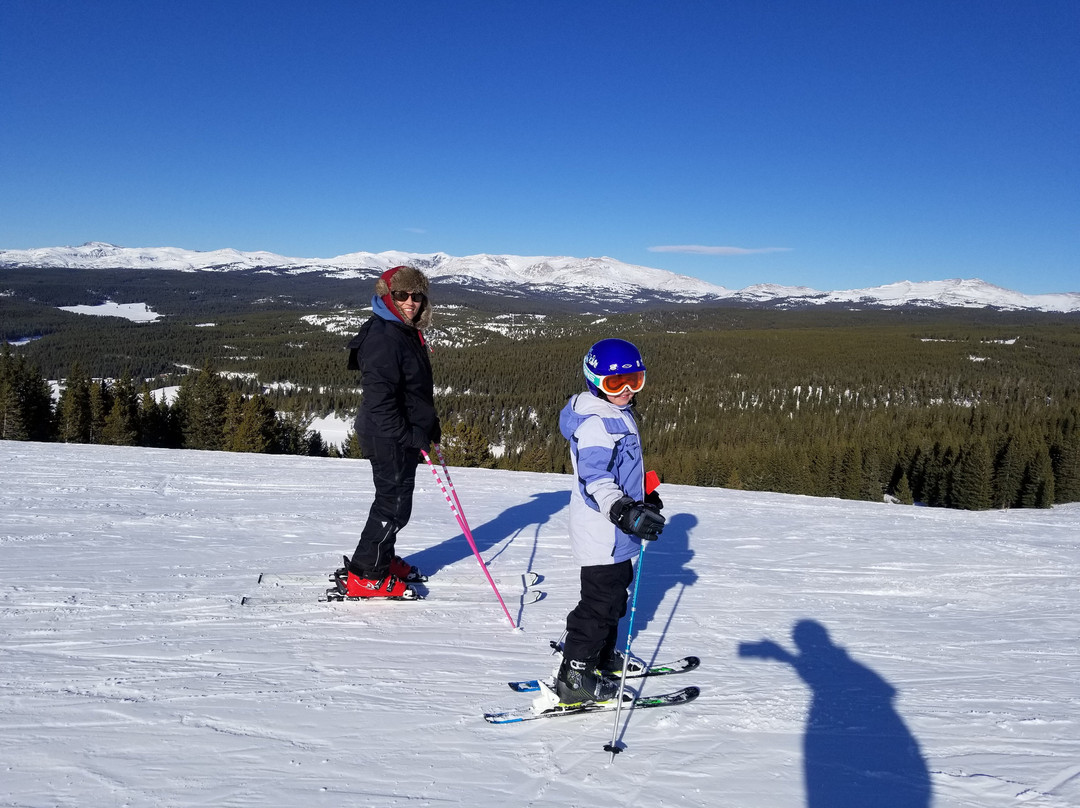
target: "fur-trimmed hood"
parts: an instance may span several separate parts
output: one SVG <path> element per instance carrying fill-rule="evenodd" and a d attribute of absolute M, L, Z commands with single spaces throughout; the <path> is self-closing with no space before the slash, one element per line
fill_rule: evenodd
<path fill-rule="evenodd" d="M 397 266 L 386 271 L 376 281 L 375 294 L 398 319 L 422 332 L 430 326 L 432 315 L 431 303 L 429 297 L 429 279 L 418 269 L 407 266 Z M 415 320 L 409 321 L 391 295 L 391 291 L 418 292 L 425 294 Z"/>

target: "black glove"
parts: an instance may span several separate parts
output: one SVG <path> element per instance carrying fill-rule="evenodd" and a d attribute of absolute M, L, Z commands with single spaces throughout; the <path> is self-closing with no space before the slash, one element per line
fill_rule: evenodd
<path fill-rule="evenodd" d="M 663 502 L 658 493 L 655 490 L 646 494 L 643 500 L 644 504 L 654 507 L 658 512 L 664 508 Z"/>
<path fill-rule="evenodd" d="M 612 522 L 625 532 L 645 540 L 655 540 L 661 532 L 666 521 L 655 506 L 624 496 L 612 506 L 609 516 Z"/>
<path fill-rule="evenodd" d="M 427 451 L 431 442 L 427 431 L 417 426 L 413 426 L 401 439 L 401 443 L 406 447 L 419 450 Z"/>

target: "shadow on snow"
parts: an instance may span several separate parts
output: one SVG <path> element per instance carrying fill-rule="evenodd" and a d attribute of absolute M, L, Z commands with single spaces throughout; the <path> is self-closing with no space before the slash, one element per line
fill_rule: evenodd
<path fill-rule="evenodd" d="M 798 653 L 792 653 L 772 640 L 740 643 L 738 651 L 740 657 L 778 661 L 790 665 L 812 692 L 804 739 L 804 776 L 807 808 L 850 808 L 873 805 L 877 808 L 928 808 L 932 789 L 927 766 L 916 740 L 892 705 L 898 690 L 870 668 L 852 659 L 845 649 L 833 644 L 824 625 L 810 619 L 797 622 L 791 634 Z"/>
<path fill-rule="evenodd" d="M 508 508 L 486 523 L 470 527 L 478 550 L 481 554 L 506 540 L 512 541 L 532 526 L 533 541 L 527 566 L 522 572 L 533 571 L 541 527 L 549 521 L 552 516 L 568 506 L 571 492 L 567 491 L 533 493 L 529 501 Z M 444 541 L 408 555 L 409 562 L 430 576 L 453 564 L 472 557 L 472 550 L 463 533 L 458 533 Z M 489 565 L 507 548 L 503 548 L 485 561 Z"/>
<path fill-rule="evenodd" d="M 659 539 L 645 543 L 645 551 L 637 561 L 636 581 L 631 586 L 631 602 L 634 634 L 632 640 L 636 641 L 648 629 L 656 630 L 656 622 L 661 619 L 665 620 L 654 643 L 650 638 L 649 645 L 655 649 L 646 661 L 653 663 L 660 661 L 660 651 L 686 589 L 697 581 L 698 576 L 688 565 L 695 555 L 689 546 L 691 532 L 698 523 L 698 518 L 686 512 L 670 516 Z M 665 615 L 659 615 L 660 607 L 668 592 L 678 586 L 678 592 L 672 605 Z M 617 648 L 625 650 L 627 633 L 630 629 L 630 619 L 621 621 Z M 663 657 L 678 656 L 693 652 L 681 649 Z M 637 588 L 636 606 L 633 596 L 635 583 Z"/>

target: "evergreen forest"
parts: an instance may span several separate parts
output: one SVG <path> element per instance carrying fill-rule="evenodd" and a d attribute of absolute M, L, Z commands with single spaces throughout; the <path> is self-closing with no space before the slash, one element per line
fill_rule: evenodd
<path fill-rule="evenodd" d="M 648 365 L 648 383 L 635 404 L 649 466 L 666 482 L 879 501 L 887 496 L 899 502 L 968 509 L 1039 507 L 1080 500 L 1080 319 L 1076 315 L 921 309 L 855 311 L 832 308 L 790 310 L 682 306 L 617 313 L 580 313 L 515 299 L 511 314 L 500 301 L 448 294 L 436 300 L 436 318 L 429 336 L 447 461 L 454 465 L 569 473 L 568 445 L 558 432 L 558 413 L 571 395 L 584 389 L 580 362 L 591 342 L 612 335 L 637 343 Z M 118 298 L 114 288 L 76 299 L 39 273 L 2 276 L 13 290 L 0 297 L 0 338 L 8 342 L 0 357 L 0 439 L 124 444 L 217 450 L 360 456 L 355 439 L 334 447 L 308 428 L 314 416 L 353 414 L 360 400 L 357 374 L 346 371 L 344 345 L 369 312 L 339 287 L 307 287 L 305 294 L 262 289 L 258 277 L 241 290 L 236 276 L 218 280 L 229 288 L 206 291 L 207 278 L 171 280 L 166 297 L 150 279 L 138 297 L 169 316 L 145 324 L 61 312 L 56 306 Z M 151 392 L 172 384 L 180 387 L 171 404 Z M 56 395 L 48 380 L 63 380 Z"/>

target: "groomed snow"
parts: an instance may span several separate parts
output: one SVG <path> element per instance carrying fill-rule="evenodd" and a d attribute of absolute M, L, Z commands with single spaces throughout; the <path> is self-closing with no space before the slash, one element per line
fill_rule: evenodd
<path fill-rule="evenodd" d="M 870 789 L 869 805 L 911 808 L 932 804 L 935 808 L 1080 805 L 1080 650 L 1077 643 L 1080 506 L 974 513 L 680 486 L 662 486 L 670 527 L 644 554 L 633 651 L 649 660 L 699 653 L 704 665 L 694 673 L 646 681 L 646 693 L 696 683 L 703 695 L 685 708 L 624 713 L 619 736 L 626 749 L 610 763 L 611 714 L 497 727 L 483 722 L 481 711 L 524 703 L 504 682 L 548 673 L 555 662 L 548 647 L 576 599 L 576 570 L 565 544 L 568 476 L 451 469 L 472 529 L 521 633 L 511 630 L 428 470 L 420 469 L 415 513 L 398 546 L 432 576 L 422 603 L 318 603 L 319 578 L 353 548 L 372 486 L 366 461 L 0 441 L 0 806 L 695 806 L 753 808 L 840 805 L 856 788 Z M 740 643 L 770 639 L 793 653 L 792 630 L 801 620 L 819 640 L 793 665 L 739 654 Z M 311 573 L 311 585 L 259 586 L 260 571 Z M 521 572 L 541 573 L 545 599 L 522 607 Z M 245 594 L 261 594 L 272 602 L 241 606 Z"/>

